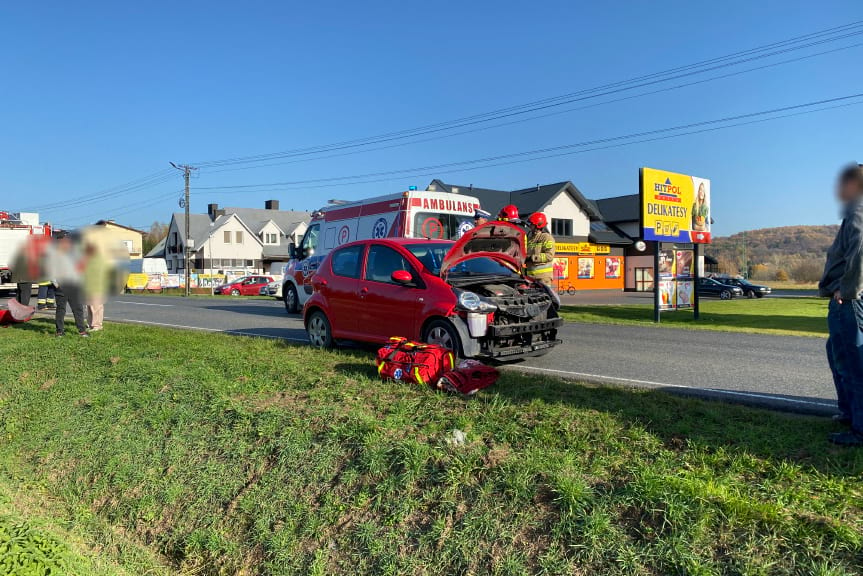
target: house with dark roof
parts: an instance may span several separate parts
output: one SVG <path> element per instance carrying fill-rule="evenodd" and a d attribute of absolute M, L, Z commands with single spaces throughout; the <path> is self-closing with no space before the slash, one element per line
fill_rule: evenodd
<path fill-rule="evenodd" d="M 503 206 L 510 204 L 517 205 L 521 219 L 527 219 L 533 212 L 543 212 L 548 219 L 549 229 L 556 241 L 555 273 L 559 289 L 624 289 L 623 271 L 625 250 L 633 244 L 633 239 L 605 221 L 597 203 L 588 199 L 570 180 L 508 191 L 450 184 L 435 178 L 426 189 L 433 191 L 443 191 L 477 197 L 483 209 L 496 215 Z"/>
<path fill-rule="evenodd" d="M 496 215 L 503 206 L 510 204 L 517 206 L 522 219 L 526 219 L 534 212 L 544 212 L 549 220 L 549 229 L 558 241 L 581 242 L 585 241 L 620 246 L 626 246 L 632 243 L 631 239 L 602 224 L 603 216 L 595 203 L 587 199 L 577 187 L 570 181 L 542 185 L 510 191 L 454 185 L 435 179 L 428 185 L 427 190 L 460 193 L 478 198 L 483 209 Z"/>
<path fill-rule="evenodd" d="M 288 260 L 289 245 L 298 242 L 304 233 L 310 216 L 307 212 L 280 211 L 278 201 L 268 200 L 264 209 L 231 207 L 219 208 L 218 204 L 209 204 L 207 214 L 189 214 L 189 242 L 192 253 L 191 264 L 195 272 L 219 274 L 229 273 L 234 276 L 258 273 L 281 274 L 282 264 Z M 171 219 L 167 237 L 146 256 L 165 258 L 169 274 L 184 273 L 184 239 L 185 213 L 174 213 Z"/>

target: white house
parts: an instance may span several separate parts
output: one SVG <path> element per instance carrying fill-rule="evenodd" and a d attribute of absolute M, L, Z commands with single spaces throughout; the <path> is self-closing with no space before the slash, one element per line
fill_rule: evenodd
<path fill-rule="evenodd" d="M 310 215 L 304 212 L 279 211 L 277 201 L 269 200 L 264 209 L 235 208 L 220 209 L 217 204 L 208 204 L 208 214 L 189 214 L 189 235 L 192 253 L 190 261 L 193 272 L 218 274 L 229 273 L 235 276 L 256 273 L 281 274 L 281 263 L 288 259 L 289 245 L 298 242 L 305 231 Z M 164 256 L 170 274 L 184 273 L 184 243 L 185 213 L 173 213 L 167 237 L 146 256 L 151 257 Z"/>

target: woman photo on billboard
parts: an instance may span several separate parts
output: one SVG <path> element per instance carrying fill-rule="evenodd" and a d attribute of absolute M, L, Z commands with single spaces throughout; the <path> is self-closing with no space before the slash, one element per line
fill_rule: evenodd
<path fill-rule="evenodd" d="M 704 182 L 700 182 L 698 188 L 695 201 L 692 208 L 692 230 L 697 231 L 707 231 L 707 221 L 709 209 L 707 199 L 707 194 Z"/>

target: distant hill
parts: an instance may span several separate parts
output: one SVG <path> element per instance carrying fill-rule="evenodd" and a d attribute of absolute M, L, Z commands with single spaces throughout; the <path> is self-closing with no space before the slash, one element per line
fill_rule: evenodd
<path fill-rule="evenodd" d="M 758 229 L 739 233 L 725 237 L 714 237 L 713 243 L 706 248 L 705 253 L 717 259 L 723 272 L 733 273 L 742 272 L 744 265 L 744 248 L 748 265 L 753 276 L 765 279 L 774 279 L 779 271 L 783 271 L 794 280 L 807 281 L 817 280 L 817 276 L 823 266 L 826 251 L 832 242 L 838 230 L 838 224 L 837 225 L 794 226 Z"/>

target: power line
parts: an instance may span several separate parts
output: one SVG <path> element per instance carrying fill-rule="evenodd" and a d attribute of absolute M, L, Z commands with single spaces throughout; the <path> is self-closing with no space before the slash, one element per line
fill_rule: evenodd
<path fill-rule="evenodd" d="M 91 202 L 96 202 L 120 194 L 138 190 L 158 184 L 168 180 L 174 173 L 169 170 L 162 170 L 147 176 L 91 194 L 73 198 L 69 200 L 36 206 L 31 206 L 27 211 L 39 211 L 58 208 L 74 206 Z"/>
<path fill-rule="evenodd" d="M 258 162 L 282 158 L 312 155 L 330 151 L 366 146 L 372 144 L 404 139 L 542 110 L 588 99 L 595 98 L 707 72 L 851 37 L 863 34 L 863 20 L 751 49 L 672 69 L 549 98 L 445 122 L 382 134 L 375 136 L 280 152 L 232 158 L 222 160 L 198 162 L 201 167 L 210 167 Z"/>
<path fill-rule="evenodd" d="M 405 143 L 397 143 L 361 150 L 354 150 L 310 158 L 301 158 L 273 163 L 209 170 L 208 174 L 254 169 L 328 159 L 400 147 L 409 144 L 415 144 L 429 142 L 527 122 L 535 120 L 588 109 L 672 91 L 761 70 L 767 69 L 816 57 L 863 46 L 863 42 L 853 44 L 751 68 L 727 73 L 717 76 L 674 85 L 636 94 L 562 110 L 555 110 L 526 118 L 522 118 L 491 125 L 476 127 L 461 131 L 448 134 L 441 134 Z"/>
<path fill-rule="evenodd" d="M 224 186 L 198 187 L 197 190 L 244 190 L 256 192 L 256 188 L 292 186 L 305 186 L 310 184 L 329 183 L 385 176 L 392 176 L 424 171 L 449 169 L 478 164 L 482 164 L 542 154 L 634 139 L 650 136 L 684 131 L 705 126 L 711 126 L 812 108 L 863 98 L 863 92 L 821 100 L 759 111 L 680 125 L 562 145 L 469 160 L 418 167 L 353 175 L 303 180 Z M 805 113 L 815 112 L 820 110 L 810 110 Z M 493 166 L 505 165 L 504 162 Z"/>

